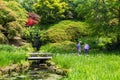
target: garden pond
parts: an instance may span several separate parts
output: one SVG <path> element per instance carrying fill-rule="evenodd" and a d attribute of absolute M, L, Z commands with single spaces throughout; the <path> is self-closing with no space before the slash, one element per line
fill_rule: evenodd
<path fill-rule="evenodd" d="M 10 74 L 6 74 L 0 77 L 0 80 L 58 80 L 64 77 L 61 75 L 56 74 L 48 71 L 49 70 L 45 69 L 33 68 L 35 69 L 31 68 L 28 70 L 23 72 L 17 73 L 18 72 L 13 72 L 9 75 Z"/>

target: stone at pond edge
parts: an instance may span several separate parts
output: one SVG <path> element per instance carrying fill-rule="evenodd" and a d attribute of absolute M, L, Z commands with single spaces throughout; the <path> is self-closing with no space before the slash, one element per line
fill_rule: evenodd
<path fill-rule="evenodd" d="M 69 71 L 69 69 L 62 69 L 63 71 L 63 75 L 67 75 Z"/>
<path fill-rule="evenodd" d="M 43 63 L 38 65 L 40 66 L 39 67 L 42 69 L 47 69 L 48 68 L 47 64 Z"/>
<path fill-rule="evenodd" d="M 9 75 L 13 72 L 19 72 L 23 70 L 26 71 L 24 70 L 28 70 L 29 66 L 29 63 L 27 62 L 24 63 L 26 64 L 13 64 L 8 66 L 4 68 L 0 68 L 0 73 L 1 71 L 0 76 L 7 74 L 9 74 Z M 2 73 L 2 74 L 1 75 L 1 73 Z"/>
<path fill-rule="evenodd" d="M 48 69 L 50 72 L 56 72 L 56 66 L 49 66 Z"/>
<path fill-rule="evenodd" d="M 55 63 L 50 60 L 47 60 L 46 63 L 48 66 L 55 66 Z"/>
<path fill-rule="evenodd" d="M 67 75 L 67 74 L 69 71 L 69 69 L 63 69 L 59 67 L 61 66 L 56 66 L 55 63 L 50 60 L 47 60 L 46 63 L 48 65 L 48 69 L 51 73 L 52 72 L 62 75 Z"/>
<path fill-rule="evenodd" d="M 63 75 L 67 75 L 69 71 L 69 69 L 67 69 L 57 68 L 56 71 L 57 74 Z"/>
<path fill-rule="evenodd" d="M 61 69 L 56 69 L 56 73 L 62 75 L 63 75 L 63 70 Z"/>
<path fill-rule="evenodd" d="M 19 75 L 18 73 L 14 72 L 11 73 L 13 77 L 15 77 Z"/>

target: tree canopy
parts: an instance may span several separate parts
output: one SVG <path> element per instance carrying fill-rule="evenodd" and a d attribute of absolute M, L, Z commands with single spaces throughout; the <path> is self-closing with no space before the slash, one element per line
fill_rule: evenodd
<path fill-rule="evenodd" d="M 96 37 L 96 43 L 101 46 L 108 46 L 108 45 L 112 46 L 120 43 L 120 20 L 120 1 L 118 0 L 77 0 L 28 0 L 30 1 L 24 0 L 1 0 L 0 3 L 0 36 L 5 36 L 4 38 L 6 39 L 10 39 L 12 38 L 19 33 L 20 34 L 22 28 L 27 20 L 27 14 L 29 12 L 33 12 L 39 15 L 40 17 L 41 18 L 37 18 L 37 22 L 35 21 L 32 22 L 34 23 L 38 23 L 38 21 L 41 21 L 40 25 L 41 24 L 52 24 L 59 21 L 67 19 L 71 20 L 71 19 L 85 22 L 89 24 L 89 29 L 91 32 L 91 34 L 89 36 L 93 37 L 92 36 Z M 30 23 L 31 19 L 31 18 L 29 18 L 28 20 Z M 2 37 L 0 38 L 3 39 Z"/>

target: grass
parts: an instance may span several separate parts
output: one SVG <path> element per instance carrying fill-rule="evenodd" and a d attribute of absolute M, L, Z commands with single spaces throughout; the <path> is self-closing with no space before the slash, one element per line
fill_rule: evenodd
<path fill-rule="evenodd" d="M 26 57 L 27 57 L 24 49 L 23 51 L 21 48 L 18 48 L 13 46 L 5 45 L 0 45 L 0 67 L 2 67 L 13 64 L 21 63 L 21 61 L 25 61 Z"/>
<path fill-rule="evenodd" d="M 72 54 L 66 54 L 62 55 L 64 54 L 54 56 L 53 60 L 56 64 L 61 66 L 62 68 L 66 68 L 70 69 L 70 71 L 67 76 L 67 77 L 62 80 L 120 80 L 120 75 L 119 77 L 120 69 L 120 65 L 119 67 L 120 61 L 120 55 L 116 55 L 115 53 L 105 54 L 104 52 L 100 52 L 92 53 L 92 52 L 87 56 L 88 55 L 83 55 L 79 56 Z"/>

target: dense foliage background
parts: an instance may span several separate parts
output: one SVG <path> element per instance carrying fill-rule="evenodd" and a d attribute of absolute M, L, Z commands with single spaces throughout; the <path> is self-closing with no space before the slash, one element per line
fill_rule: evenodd
<path fill-rule="evenodd" d="M 25 22 L 27 18 L 26 12 L 28 12 L 23 8 L 22 7 L 22 6 L 15 1 L 7 1 L 7 2 L 3 0 L 1 0 L 0 3 L 0 43 L 9 43 L 10 39 L 12 39 L 16 36 L 20 35 L 21 34 L 24 27 Z"/>
<path fill-rule="evenodd" d="M 120 1 L 118 0 L 111 0 L 113 1 L 105 0 L 44 0 L 29 0 L 31 1 L 23 0 L 1 0 L 0 3 L 0 43 L 7 43 L 16 36 L 20 35 L 22 38 L 27 40 L 30 42 L 34 41 L 33 40 L 33 36 L 38 32 L 40 37 L 41 35 L 41 40 L 43 45 L 49 43 L 56 43 L 66 41 L 71 41 L 75 43 L 77 42 L 75 41 L 82 40 L 84 44 L 85 43 L 89 43 L 92 48 L 107 49 L 111 50 L 119 48 L 120 40 L 120 30 Z M 37 14 L 41 17 L 39 21 L 41 22 L 37 25 L 31 26 L 29 28 L 25 27 L 25 24 L 27 20 L 28 15 L 26 14 L 29 12 L 33 12 Z"/>

